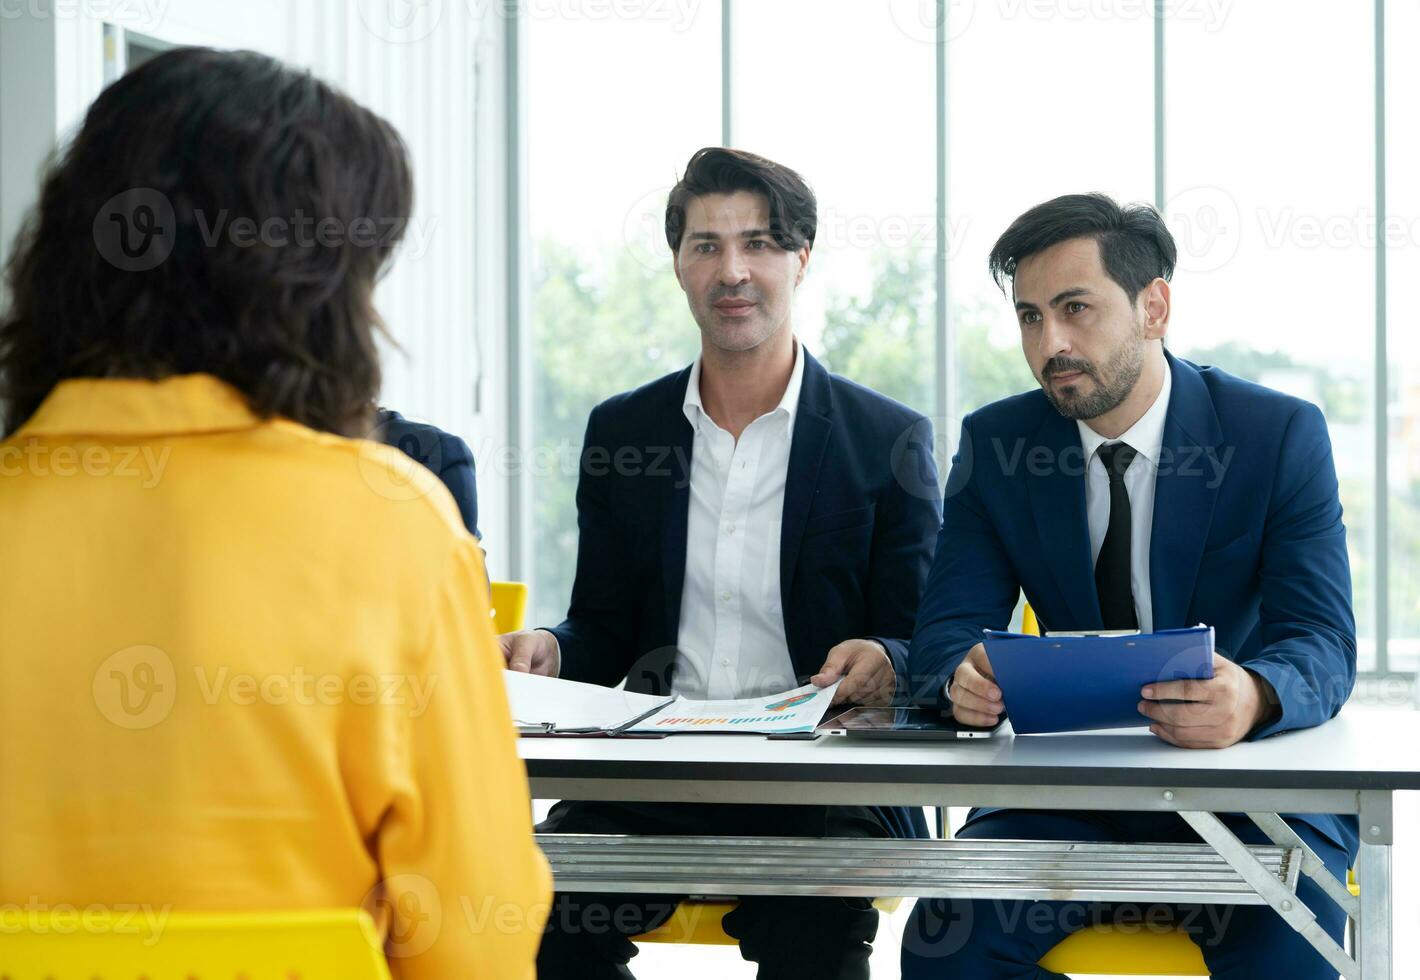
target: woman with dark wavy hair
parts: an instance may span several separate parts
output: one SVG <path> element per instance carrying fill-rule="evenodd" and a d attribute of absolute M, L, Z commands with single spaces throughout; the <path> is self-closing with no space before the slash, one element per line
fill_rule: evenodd
<path fill-rule="evenodd" d="M 107 88 L 50 172 L 9 267 L 10 304 L 0 320 L 0 528 L 1 715 L 13 737 L 0 739 L 0 903 L 229 910 L 369 906 L 384 929 L 397 977 L 530 976 L 550 889 L 547 868 L 532 840 L 526 780 L 514 748 L 480 552 L 438 479 L 385 446 L 358 440 L 380 387 L 372 288 L 394 253 L 412 206 L 410 167 L 401 139 L 385 121 L 314 78 L 257 54 L 182 48 L 153 59 Z M 500 911 L 485 922 L 454 913 L 465 899 Z"/>

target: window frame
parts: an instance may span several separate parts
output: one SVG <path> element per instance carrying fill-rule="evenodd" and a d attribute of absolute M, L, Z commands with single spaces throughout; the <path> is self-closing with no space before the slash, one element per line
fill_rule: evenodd
<path fill-rule="evenodd" d="M 509 443 L 526 460 L 532 444 L 529 272 L 527 159 L 526 28 L 522 4 L 508 10 L 505 27 L 504 94 L 506 192 L 505 237 L 508 343 L 507 347 Z M 1386 258 L 1384 236 L 1379 236 L 1374 254 L 1375 274 L 1372 491 L 1375 515 L 1369 543 L 1375 578 L 1369 601 L 1375 625 L 1375 666 L 1359 675 L 1369 679 L 1409 678 L 1413 675 L 1391 670 L 1388 652 L 1390 621 L 1389 483 Z M 948 119 L 949 0 L 935 0 L 936 18 L 935 68 L 936 234 L 934 262 L 934 414 L 939 420 L 951 417 L 957 365 L 953 350 L 954 334 L 948 290 L 948 242 L 951 202 L 948 198 Z M 1153 203 L 1163 212 L 1168 199 L 1165 94 L 1169 0 L 1153 0 Z M 1386 215 L 1386 115 L 1385 0 L 1374 0 L 1374 196 L 1376 215 Z M 526 578 L 532 567 L 533 537 L 530 488 L 525 467 L 514 466 L 508 476 L 509 569 L 513 578 Z M 734 44 L 734 0 L 720 0 L 721 129 L 723 145 L 732 145 L 735 131 Z M 948 460 L 937 461 L 944 474 Z"/>

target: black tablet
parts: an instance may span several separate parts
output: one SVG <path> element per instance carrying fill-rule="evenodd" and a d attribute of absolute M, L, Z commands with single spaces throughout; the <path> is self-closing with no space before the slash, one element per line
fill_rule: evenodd
<path fill-rule="evenodd" d="M 908 707 L 899 708 L 883 707 L 856 707 L 823 723 L 819 729 L 849 737 L 908 740 L 936 740 L 966 738 L 990 738 L 1001 726 L 1002 722 L 993 727 L 980 727 L 964 725 L 935 709 Z"/>

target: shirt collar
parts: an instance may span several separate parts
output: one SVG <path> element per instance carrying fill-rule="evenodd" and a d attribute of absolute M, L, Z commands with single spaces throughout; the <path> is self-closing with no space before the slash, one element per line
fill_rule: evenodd
<path fill-rule="evenodd" d="M 210 374 L 174 375 L 157 381 L 125 378 L 73 378 L 58 383 L 27 422 L 14 435 L 18 437 L 36 436 L 116 434 L 140 436 L 236 430 L 253 427 L 260 422 L 239 390 Z"/>
<path fill-rule="evenodd" d="M 796 414 L 802 387 L 805 360 L 801 352 L 801 342 L 794 338 L 794 363 L 789 381 L 780 402 L 773 412 L 784 412 L 788 422 L 786 431 L 792 432 L 794 418 Z M 703 357 L 698 354 L 692 366 L 683 403 L 683 412 L 693 427 L 702 415 L 708 418 L 701 399 L 700 384 Z"/>
<path fill-rule="evenodd" d="M 1141 456 L 1145 457 L 1157 470 L 1161 453 L 1165 423 L 1172 385 L 1171 371 L 1166 363 L 1163 383 L 1159 393 L 1151 406 L 1135 424 L 1117 439 L 1106 439 L 1081 420 L 1077 420 L 1086 466 L 1093 459 L 1098 448 L 1106 443 L 1125 442 Z"/>

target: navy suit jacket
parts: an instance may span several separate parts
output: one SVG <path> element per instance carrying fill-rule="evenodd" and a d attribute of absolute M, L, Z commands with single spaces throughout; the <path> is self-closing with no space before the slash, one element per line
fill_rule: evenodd
<path fill-rule="evenodd" d="M 435 473 L 453 495 L 466 528 L 476 537 L 482 538 L 477 528 L 478 506 L 474 457 L 464 440 L 432 425 L 409 420 L 393 410 L 377 409 L 375 434 L 379 441 L 396 448 Z"/>
<path fill-rule="evenodd" d="M 1355 686 L 1356 644 L 1346 540 L 1329 437 L 1323 415 L 1313 404 L 1166 354 L 1173 381 L 1156 486 L 1149 565 L 1155 630 L 1207 624 L 1215 628 L 1217 651 L 1270 681 L 1281 701 L 1281 716 L 1250 734 L 1251 740 L 1320 724 L 1336 714 Z M 944 518 L 909 657 L 915 701 L 944 703 L 943 686 L 985 629 L 1006 629 L 1021 591 L 1046 629 L 1102 629 L 1085 505 L 1084 456 L 1076 422 L 1061 416 L 1038 390 L 990 404 L 966 417 L 945 492 Z M 1298 815 L 1355 856 L 1358 839 L 1355 817 Z"/>
<path fill-rule="evenodd" d="M 820 669 L 831 647 L 852 638 L 874 638 L 886 647 L 905 691 L 907 646 L 941 514 L 929 422 L 923 416 L 873 391 L 829 373 L 804 349 L 805 366 L 786 479 L 780 557 L 785 634 L 794 672 L 803 684 Z M 628 690 L 668 693 L 675 656 L 685 568 L 693 428 L 682 411 L 690 368 L 598 404 L 588 420 L 576 499 L 580 534 L 576 574 L 567 619 L 552 630 L 561 646 L 561 677 L 610 686 L 626 679 Z M 878 813 L 895 836 L 927 836 L 920 809 L 896 809 Z"/>

